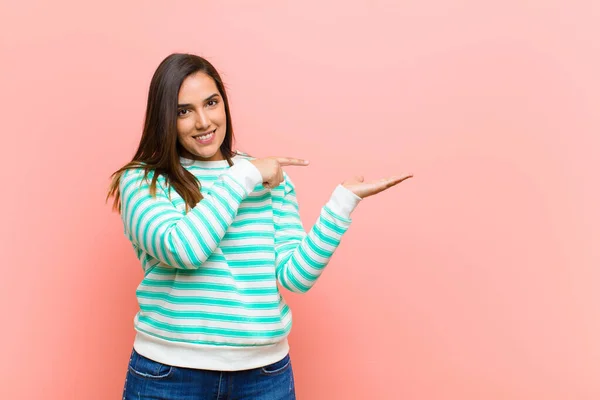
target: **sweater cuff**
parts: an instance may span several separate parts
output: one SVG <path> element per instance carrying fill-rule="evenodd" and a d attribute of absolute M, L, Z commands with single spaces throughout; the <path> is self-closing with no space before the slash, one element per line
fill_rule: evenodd
<path fill-rule="evenodd" d="M 262 176 L 259 170 L 248 160 L 243 159 L 238 161 L 228 170 L 227 174 L 238 183 L 243 186 L 247 194 L 251 193 L 255 188 L 258 184 L 262 183 Z"/>
<path fill-rule="evenodd" d="M 357 206 L 361 199 L 361 198 L 348 189 L 343 186 L 344 185 L 339 184 L 333 192 L 329 201 L 327 204 L 331 211 L 343 218 L 349 219 L 352 212 Z"/>

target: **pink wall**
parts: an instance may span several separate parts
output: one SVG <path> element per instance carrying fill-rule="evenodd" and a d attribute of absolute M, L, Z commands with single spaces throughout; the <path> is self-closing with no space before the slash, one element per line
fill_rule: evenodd
<path fill-rule="evenodd" d="M 148 84 L 156 65 L 171 51 L 189 51 L 208 57 L 220 68 L 229 87 L 239 147 L 256 155 L 299 156 L 311 160 L 310 168 L 289 170 L 298 187 L 303 219 L 308 228 L 338 181 L 356 173 L 372 178 L 413 171 L 415 178 L 360 205 L 352 227 L 321 281 L 305 296 L 286 294 L 296 316 L 291 341 L 299 399 L 600 399 L 600 192 L 598 185 L 600 134 L 600 2 L 579 0 L 561 1 L 392 0 L 219 2 L 158 2 L 109 0 L 100 3 L 56 1 L 1 2 L 0 9 L 0 108 L 2 128 L 2 262 L 1 399 L 118 399 L 133 339 L 134 292 L 142 273 L 123 234 L 120 220 L 103 201 L 110 173 L 130 158 L 139 138 Z"/>

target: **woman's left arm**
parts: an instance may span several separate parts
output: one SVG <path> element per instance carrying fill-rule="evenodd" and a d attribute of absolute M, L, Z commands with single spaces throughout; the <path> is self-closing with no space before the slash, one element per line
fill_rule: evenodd
<path fill-rule="evenodd" d="M 300 218 L 298 204 L 293 183 L 286 174 L 284 181 L 279 187 L 274 189 L 273 203 L 275 231 L 275 242 L 276 272 L 277 278 L 281 285 L 290 291 L 302 293 L 307 292 L 315 283 L 330 260 L 335 250 L 339 246 L 342 236 L 348 229 L 351 223 L 350 214 L 358 204 L 361 198 L 343 186 L 339 184 L 322 210 L 316 222 L 307 235 L 304 229 Z"/>

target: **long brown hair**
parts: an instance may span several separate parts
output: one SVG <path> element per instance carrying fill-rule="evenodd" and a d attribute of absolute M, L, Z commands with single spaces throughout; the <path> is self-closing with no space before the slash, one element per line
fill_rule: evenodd
<path fill-rule="evenodd" d="M 226 117 L 226 134 L 220 149 L 230 166 L 233 165 L 231 159 L 235 154 L 232 149 L 233 141 L 233 131 L 229 105 L 223 82 L 218 72 L 210 62 L 203 58 L 195 55 L 174 53 L 165 58 L 158 67 L 153 76 L 150 84 L 143 133 L 137 150 L 132 160 L 113 174 L 107 198 L 114 197 L 113 209 L 120 212 L 121 206 L 119 184 L 122 175 L 126 170 L 141 168 L 145 171 L 144 178 L 150 171 L 154 171 L 150 187 L 150 194 L 156 196 L 156 184 L 158 176 L 163 175 L 168 185 L 172 186 L 181 196 L 185 202 L 187 208 L 193 208 L 202 198 L 200 190 L 200 182 L 180 164 L 177 128 L 177 111 L 179 90 L 185 78 L 198 72 L 203 72 L 214 80 L 224 102 Z"/>

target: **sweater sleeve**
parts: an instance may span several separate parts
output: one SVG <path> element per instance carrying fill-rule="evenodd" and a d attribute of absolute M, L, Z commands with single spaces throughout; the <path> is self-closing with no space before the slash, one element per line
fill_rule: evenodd
<path fill-rule="evenodd" d="M 240 160 L 230 168 L 207 190 L 202 200 L 186 214 L 182 214 L 173 204 L 157 182 L 156 198 L 150 194 L 150 173 L 146 180 L 142 169 L 129 170 L 123 174 L 120 182 L 121 204 L 121 214 L 126 234 L 133 244 L 163 263 L 178 269 L 198 269 L 216 249 L 236 215 L 241 202 L 261 181 L 260 172 L 248 160 Z"/>
<path fill-rule="evenodd" d="M 305 293 L 314 285 L 333 255 L 335 249 L 339 246 L 342 236 L 348 229 L 351 223 L 350 215 L 361 199 L 342 185 L 337 186 L 330 199 L 322 209 L 316 222 L 308 234 L 304 230 L 300 217 L 298 204 L 293 183 L 286 174 L 284 185 L 284 194 L 274 199 L 275 249 L 277 279 L 282 286 L 293 292 Z"/>

